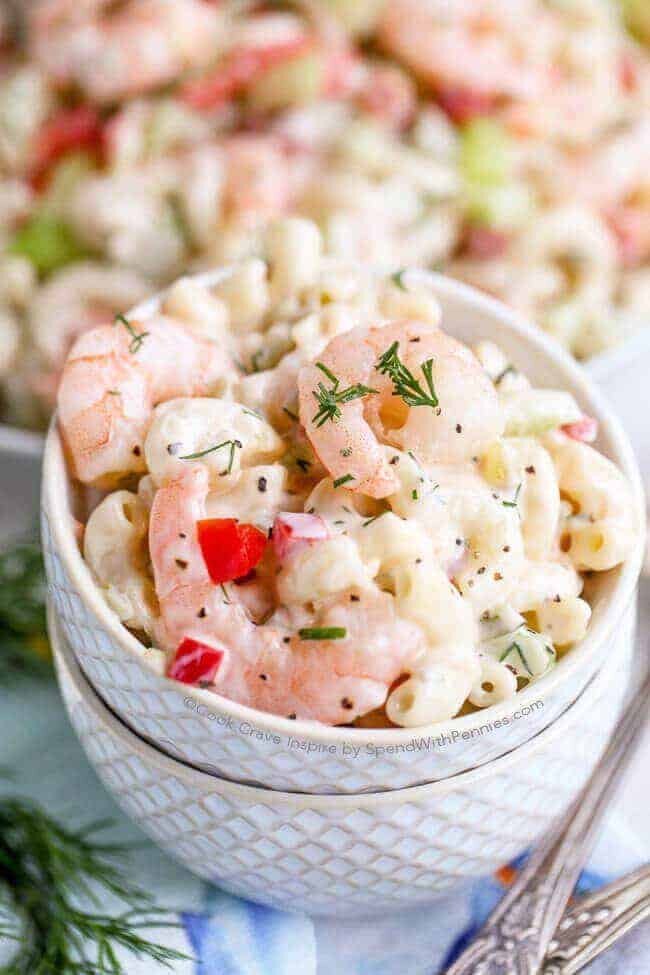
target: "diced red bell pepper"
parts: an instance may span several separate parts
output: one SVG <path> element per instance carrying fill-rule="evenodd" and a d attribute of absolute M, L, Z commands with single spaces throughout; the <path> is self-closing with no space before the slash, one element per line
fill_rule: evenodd
<path fill-rule="evenodd" d="M 176 651 L 175 657 L 168 669 L 168 677 L 187 684 L 196 684 L 203 681 L 212 682 L 216 675 L 223 659 L 224 652 L 199 641 L 186 637 L 179 645 Z"/>
<path fill-rule="evenodd" d="M 277 558 L 281 561 L 307 545 L 330 538 L 327 523 L 320 516 L 304 513 L 283 512 L 277 515 L 273 526 L 272 535 L 274 550 Z"/>
<path fill-rule="evenodd" d="M 574 423 L 563 425 L 561 429 L 568 436 L 573 439 L 581 442 L 590 443 L 594 442 L 598 433 L 598 421 L 592 417 L 584 414 L 582 418 Z"/>
<path fill-rule="evenodd" d="M 221 66 L 211 75 L 185 84 L 181 89 L 180 96 L 185 103 L 198 110 L 208 110 L 216 108 L 232 99 L 242 92 L 270 68 L 303 52 L 311 47 L 311 39 L 305 35 L 259 48 L 247 48 L 233 53 L 225 64 Z"/>
<path fill-rule="evenodd" d="M 481 260 L 494 258 L 500 256 L 506 251 L 509 241 L 508 235 L 495 229 L 483 226 L 472 226 L 467 229 L 465 243 L 467 252 L 469 257 L 476 258 Z"/>
<path fill-rule="evenodd" d="M 197 523 L 198 539 L 206 566 L 212 583 L 219 584 L 244 577 L 260 562 L 267 544 L 267 536 L 252 524 L 243 524 L 232 518 L 214 518 L 202 520 Z"/>
<path fill-rule="evenodd" d="M 47 173 L 53 164 L 69 152 L 82 149 L 100 149 L 102 139 L 102 120 L 98 110 L 88 105 L 70 109 L 64 109 L 44 123 L 37 135 L 32 153 L 31 170 L 31 181 L 36 188 L 40 188 Z"/>
<path fill-rule="evenodd" d="M 494 108 L 494 96 L 486 93 L 465 88 L 450 88 L 439 90 L 437 97 L 440 106 L 453 121 L 460 124 L 470 121 L 475 118 L 490 114 Z"/>

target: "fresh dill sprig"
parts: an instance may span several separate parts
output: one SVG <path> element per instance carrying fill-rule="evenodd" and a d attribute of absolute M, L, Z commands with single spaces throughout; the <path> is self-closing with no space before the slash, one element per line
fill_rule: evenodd
<path fill-rule="evenodd" d="M 352 385 L 343 390 L 339 389 L 340 381 L 323 363 L 317 362 L 316 367 L 323 372 L 332 384 L 330 388 L 326 387 L 324 383 L 320 381 L 317 388 L 312 393 L 318 405 L 319 409 L 311 420 L 318 428 L 328 421 L 335 422 L 339 420 L 342 415 L 340 405 L 365 396 L 376 393 L 378 391 L 360 383 Z"/>
<path fill-rule="evenodd" d="M 516 375 L 517 371 L 513 365 L 509 364 L 495 377 L 494 381 L 494 385 L 496 386 L 500 385 L 502 381 L 507 375 L 512 374 Z"/>
<path fill-rule="evenodd" d="M 0 801 L 0 936 L 16 943 L 15 957 L 0 968 L 1 975 L 127 975 L 115 952 L 119 947 L 140 958 L 148 958 L 169 968 L 172 961 L 187 959 L 182 953 L 147 940 L 140 932 L 149 927 L 176 927 L 166 912 L 155 908 L 149 894 L 126 881 L 111 859 L 126 853 L 128 847 L 99 842 L 94 835 L 109 824 L 104 822 L 76 831 L 65 829 L 37 805 L 22 799 L 9 797 Z M 101 909 L 101 892 L 115 896 L 127 906 L 122 913 L 111 915 Z M 90 903 L 90 910 L 80 907 L 82 900 Z"/>
<path fill-rule="evenodd" d="M 49 656 L 46 632 L 46 583 L 42 556 L 39 546 L 34 543 L 22 543 L 0 555 L 0 630 L 2 637 L 0 644 L 0 680 L 21 675 L 39 675 L 51 672 L 45 661 Z"/>
<path fill-rule="evenodd" d="M 517 642 L 512 642 L 500 657 L 498 662 L 504 662 L 512 652 L 516 652 L 518 655 L 525 669 L 530 676 L 534 676 L 529 664 L 521 647 Z"/>
<path fill-rule="evenodd" d="M 221 473 L 225 474 L 231 474 L 234 461 L 235 449 L 244 447 L 240 440 L 234 440 L 227 440 L 198 452 L 185 455 L 179 455 L 179 459 L 184 460 L 192 460 L 202 458 L 224 447 L 229 447 L 229 461 L 226 470 Z"/>
<path fill-rule="evenodd" d="M 402 361 L 399 356 L 399 343 L 397 339 L 380 357 L 375 367 L 380 374 L 389 376 L 393 383 L 393 395 L 401 397 L 408 407 L 422 406 L 437 407 L 439 402 L 435 390 L 432 378 L 433 359 L 425 360 L 420 366 L 426 382 L 428 393 L 424 391 L 420 383 Z"/>
<path fill-rule="evenodd" d="M 140 333 L 137 332 L 123 314 L 116 315 L 114 324 L 120 324 L 124 326 L 131 338 L 131 340 L 128 349 L 131 354 L 136 354 L 140 349 L 146 337 L 148 337 L 150 333 L 145 331 Z"/>
<path fill-rule="evenodd" d="M 404 276 L 407 270 L 406 268 L 402 268 L 397 271 L 391 275 L 391 280 L 395 285 L 397 287 L 404 291 L 408 290 L 404 283 Z"/>

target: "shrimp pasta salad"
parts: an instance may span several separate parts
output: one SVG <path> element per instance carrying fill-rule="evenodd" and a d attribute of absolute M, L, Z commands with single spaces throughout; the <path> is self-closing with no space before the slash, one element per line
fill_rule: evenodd
<path fill-rule="evenodd" d="M 78 333 L 110 319 L 183 273 L 260 253 L 266 226 L 279 216 L 293 214 L 317 221 L 329 255 L 391 267 L 409 265 L 441 268 L 520 309 L 581 360 L 607 349 L 647 322 L 650 304 L 650 23 L 647 0 L 204 0 L 32 0 L 0 10 L 0 415 L 13 424 L 43 427 L 51 409 L 65 356 Z"/>
<path fill-rule="evenodd" d="M 269 226 L 260 257 L 233 264 L 211 290 L 183 277 L 168 292 L 159 312 L 141 319 L 118 315 L 113 324 L 97 326 L 76 339 L 63 370 L 57 411 L 72 475 L 96 500 L 82 532 L 85 561 L 110 607 L 148 649 L 145 656 L 169 677 L 276 715 L 335 724 L 365 723 L 419 726 L 505 700 L 552 669 L 557 657 L 586 635 L 591 611 L 583 593 L 583 574 L 609 570 L 627 558 L 637 529 L 631 487 L 616 466 L 592 446 L 598 429 L 567 392 L 535 388 L 491 341 L 470 349 L 448 334 L 430 283 L 403 271 L 390 275 L 322 257 L 322 238 L 314 223 L 288 217 Z"/>

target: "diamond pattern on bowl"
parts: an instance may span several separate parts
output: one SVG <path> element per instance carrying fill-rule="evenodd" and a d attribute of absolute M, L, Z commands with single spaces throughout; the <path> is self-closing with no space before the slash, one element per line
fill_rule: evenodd
<path fill-rule="evenodd" d="M 355 758 L 341 754 L 316 754 L 290 748 L 287 738 L 281 734 L 279 745 L 272 741 L 262 742 L 229 727 L 188 706 L 186 690 L 156 675 L 145 663 L 109 635 L 79 597 L 54 546 L 46 509 L 42 512 L 42 536 L 51 597 L 67 639 L 83 671 L 105 702 L 134 732 L 173 757 L 206 772 L 236 782 L 301 793 L 359 793 L 404 788 L 423 783 L 437 781 L 492 761 L 536 736 L 562 714 L 583 687 L 562 687 L 555 695 L 546 695 L 543 708 L 520 720 L 486 734 L 448 746 L 379 756 L 363 751 Z M 590 663 L 592 672 L 580 674 L 584 684 L 595 673 L 603 658 L 624 652 L 631 644 L 635 618 L 635 605 L 631 604 L 610 643 Z M 482 810 L 478 808 L 465 814 L 465 823 L 481 821 Z M 530 798 L 538 804 L 540 795 Z"/>
<path fill-rule="evenodd" d="M 183 766 L 140 741 L 103 707 L 58 649 L 56 654 L 59 679 L 69 715 L 91 763 L 123 809 L 169 854 L 198 875 L 235 893 L 276 907 L 350 917 L 428 902 L 459 881 L 489 873 L 531 844 L 574 799 L 586 781 L 602 751 L 621 708 L 631 666 L 631 654 L 612 660 L 557 726 L 515 752 L 483 768 L 428 786 L 360 796 L 318 796 L 280 793 L 240 786 Z"/>

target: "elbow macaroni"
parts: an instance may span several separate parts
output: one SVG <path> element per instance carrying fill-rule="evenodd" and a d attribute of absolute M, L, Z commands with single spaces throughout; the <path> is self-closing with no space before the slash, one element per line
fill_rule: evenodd
<path fill-rule="evenodd" d="M 254 639 L 262 639 L 265 680 L 268 660 L 294 654 L 300 666 L 322 668 L 306 680 L 305 690 L 342 680 L 328 692 L 328 720 L 346 721 L 357 694 L 372 710 L 381 698 L 388 721 L 410 728 L 453 717 L 464 707 L 485 708 L 512 697 L 522 685 L 541 679 L 561 652 L 586 636 L 592 609 L 582 595 L 582 571 L 608 569 L 622 561 L 632 546 L 635 530 L 630 487 L 613 463 L 578 439 L 583 417 L 572 395 L 534 388 L 493 343 L 481 343 L 477 356 L 439 331 L 440 311 L 433 295 L 408 280 L 322 262 L 317 229 L 304 221 L 290 219 L 267 234 L 267 261 L 245 261 L 210 294 L 183 279 L 170 290 L 165 308 L 203 339 L 227 344 L 234 361 L 253 364 L 249 372 L 226 384 L 223 395 L 172 399 L 153 407 L 144 444 L 145 469 L 136 494 L 121 490 L 107 496 L 91 515 L 86 530 L 84 556 L 111 606 L 131 629 L 159 635 L 167 624 L 158 620 L 146 553 L 146 521 L 169 533 L 174 553 L 191 544 L 191 557 L 170 558 L 168 545 L 160 551 L 180 575 L 165 583 L 164 596 L 204 578 L 210 555 L 196 542 L 194 524 L 179 533 L 157 513 L 158 501 L 170 484 L 207 492 L 201 507 L 193 493 L 190 509 L 208 519 L 254 528 L 263 554 L 255 568 L 234 577 L 215 609 L 192 614 L 191 635 L 204 626 L 210 646 L 210 619 L 232 618 L 228 631 L 240 635 L 249 616 L 255 623 L 242 652 L 248 661 Z M 305 391 L 300 384 L 315 367 L 315 378 Z M 162 556 L 151 542 L 154 567 Z M 390 645 L 394 631 L 405 646 Z M 321 643 L 312 654 L 309 639 Z M 344 349 L 338 362 L 331 350 Z"/>

